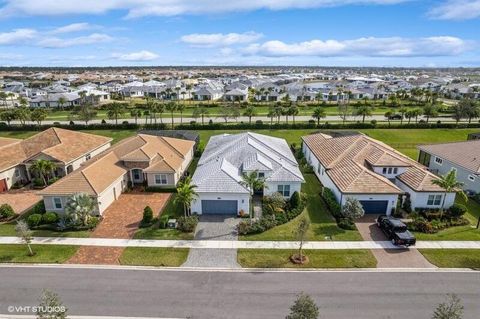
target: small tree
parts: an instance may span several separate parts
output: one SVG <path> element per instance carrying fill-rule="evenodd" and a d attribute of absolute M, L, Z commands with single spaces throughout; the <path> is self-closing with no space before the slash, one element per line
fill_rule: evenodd
<path fill-rule="evenodd" d="M 177 189 L 177 193 L 175 196 L 174 203 L 177 204 L 181 204 L 183 205 L 184 213 L 185 218 L 189 213 L 191 207 L 191 203 L 194 199 L 198 197 L 198 195 L 195 190 L 197 186 L 191 183 L 191 177 L 187 177 L 185 180 L 179 183 Z"/>
<path fill-rule="evenodd" d="M 358 200 L 354 198 L 348 197 L 342 209 L 342 215 L 346 218 L 352 220 L 357 219 L 363 216 L 364 216 L 364 210 L 361 204 Z"/>
<path fill-rule="evenodd" d="M 453 294 L 448 294 L 445 302 L 439 304 L 432 315 L 432 319 L 459 319 L 463 318 L 464 308 L 460 300 L 457 295 Z"/>
<path fill-rule="evenodd" d="M 29 228 L 27 223 L 23 220 L 18 220 L 16 227 L 15 225 L 15 230 L 17 234 L 17 236 L 21 238 L 23 242 L 27 245 L 29 253 L 29 257 L 34 255 L 34 253 L 31 247 L 32 236 L 32 232 Z"/>
<path fill-rule="evenodd" d="M 305 217 L 303 217 L 300 221 L 297 227 L 296 231 L 296 235 L 297 239 L 299 242 L 299 249 L 298 254 L 297 256 L 293 256 L 293 260 L 301 264 L 304 264 L 305 260 L 305 256 L 303 254 L 303 248 L 304 242 L 306 238 L 310 223 L 309 219 Z"/>
<path fill-rule="evenodd" d="M 297 298 L 294 303 L 290 308 L 290 314 L 285 319 L 317 319 L 319 315 L 319 309 L 312 298 L 308 295 L 302 293 L 298 295 L 297 294 Z"/>
<path fill-rule="evenodd" d="M 443 176 L 440 176 L 439 179 L 433 180 L 432 183 L 442 188 L 444 192 L 441 209 L 442 215 L 445 208 L 446 197 L 448 193 L 455 192 L 461 196 L 465 202 L 468 202 L 468 198 L 464 191 L 460 188 L 463 186 L 463 183 L 457 181 L 456 175 L 456 171 L 452 169 L 450 172 Z"/>
<path fill-rule="evenodd" d="M 66 204 L 65 211 L 72 221 L 76 222 L 80 222 L 84 226 L 88 226 L 89 220 L 93 213 L 95 206 L 95 202 L 93 198 L 85 193 L 79 193 L 73 195 L 68 199 Z"/>
<path fill-rule="evenodd" d="M 40 302 L 36 312 L 37 319 L 67 319 L 67 308 L 63 304 L 59 296 L 55 293 L 49 290 L 44 289 L 40 298 L 39 301 Z"/>
<path fill-rule="evenodd" d="M 267 186 L 264 178 L 262 178 L 258 177 L 258 171 L 254 171 L 249 173 L 244 173 L 242 176 L 242 181 L 240 181 L 240 184 L 248 189 L 250 194 L 250 213 L 249 211 L 250 218 L 252 218 L 253 206 L 252 201 L 253 203 L 253 196 L 255 191 L 267 188 Z"/>
<path fill-rule="evenodd" d="M 326 117 L 326 113 L 324 109 L 322 107 L 318 106 L 313 110 L 312 116 L 317 122 L 317 126 L 321 125 L 320 124 L 320 121 L 321 119 Z"/>

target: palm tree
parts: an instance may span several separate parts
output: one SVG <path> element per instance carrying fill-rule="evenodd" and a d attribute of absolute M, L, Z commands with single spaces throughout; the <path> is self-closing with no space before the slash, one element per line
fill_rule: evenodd
<path fill-rule="evenodd" d="M 183 123 L 183 113 L 186 107 L 187 106 L 183 103 L 179 103 L 181 104 L 177 104 L 177 110 L 180 114 L 180 121 L 181 119 L 180 123 Z"/>
<path fill-rule="evenodd" d="M 57 102 L 61 109 L 62 111 L 64 108 L 64 106 L 67 101 L 65 97 L 64 96 L 60 96 Z"/>
<path fill-rule="evenodd" d="M 399 109 L 399 113 L 401 114 L 401 123 L 399 124 L 403 124 L 403 120 L 405 117 L 405 115 L 408 111 L 408 109 L 404 107 L 403 107 Z"/>
<path fill-rule="evenodd" d="M 316 119 L 317 121 L 317 126 L 321 125 L 320 124 L 320 121 L 321 119 L 326 117 L 326 113 L 324 109 L 322 107 L 318 106 L 313 110 L 312 118 Z"/>
<path fill-rule="evenodd" d="M 134 109 L 130 111 L 130 115 L 133 117 L 134 117 L 136 125 L 138 122 L 138 117 L 141 117 L 142 115 L 142 111 L 138 109 Z"/>
<path fill-rule="evenodd" d="M 296 105 L 292 105 L 288 108 L 287 113 L 292 116 L 293 124 L 295 124 L 295 117 L 299 114 L 299 110 L 297 106 Z"/>
<path fill-rule="evenodd" d="M 166 104 L 166 110 L 170 112 L 171 113 L 171 117 L 172 129 L 174 128 L 174 113 L 177 109 L 177 107 L 176 103 L 172 102 L 170 102 Z"/>
<path fill-rule="evenodd" d="M 390 124 L 391 119 L 394 114 L 392 111 L 387 111 L 384 115 L 388 122 L 389 127 L 391 123 Z"/>
<path fill-rule="evenodd" d="M 365 117 L 367 116 L 371 116 L 372 114 L 371 107 L 367 104 L 363 104 L 365 105 L 359 105 L 355 110 L 355 115 L 358 116 L 362 116 L 362 123 L 366 122 L 365 121 Z"/>
<path fill-rule="evenodd" d="M 433 184 L 438 186 L 444 189 L 444 193 L 441 210 L 442 214 L 444 209 L 447 193 L 455 192 L 463 198 L 465 202 L 468 202 L 468 197 L 462 189 L 463 183 L 457 181 L 456 175 L 456 171 L 452 169 L 447 174 L 436 179 L 432 181 Z"/>
<path fill-rule="evenodd" d="M 437 108 L 435 105 L 428 103 L 423 107 L 423 114 L 425 115 L 426 119 L 426 123 L 428 123 L 430 118 L 430 117 L 434 117 L 438 115 Z"/>
<path fill-rule="evenodd" d="M 79 221 L 83 226 L 88 226 L 89 219 L 93 214 L 95 207 L 95 200 L 89 195 L 85 193 L 77 193 L 68 198 L 65 208 L 65 211 L 67 215 L 72 221 L 77 222 Z"/>
<path fill-rule="evenodd" d="M 244 173 L 242 176 L 243 181 L 240 181 L 240 184 L 244 186 L 249 190 L 250 194 L 250 211 L 249 215 L 251 219 L 252 218 L 253 208 L 252 202 L 253 196 L 255 191 L 267 188 L 267 186 L 264 178 L 260 178 L 258 175 L 258 171 L 256 170 L 249 173 Z"/>
<path fill-rule="evenodd" d="M 194 199 L 198 197 L 198 195 L 195 190 L 197 186 L 192 184 L 191 181 L 191 177 L 187 177 L 184 181 L 179 182 L 177 189 L 177 193 L 175 197 L 174 202 L 176 204 L 181 204 L 183 205 L 184 213 L 185 218 L 189 213 L 191 207 L 191 203 Z"/>
<path fill-rule="evenodd" d="M 109 119 L 115 119 L 115 123 L 117 126 L 118 122 L 118 117 L 122 115 L 125 111 L 123 104 L 121 104 L 116 102 L 112 102 L 108 107 L 107 111 L 107 115 Z"/>
<path fill-rule="evenodd" d="M 255 116 L 256 116 L 257 113 L 255 107 L 251 105 L 246 108 L 244 113 L 243 115 L 248 117 L 249 119 L 249 123 L 251 124 L 252 117 Z"/>
<path fill-rule="evenodd" d="M 34 161 L 32 165 L 30 167 L 30 171 L 36 174 L 40 177 L 41 177 L 44 183 L 44 186 L 47 186 L 47 177 L 56 169 L 56 165 L 54 162 L 47 160 L 41 159 L 39 159 Z"/>

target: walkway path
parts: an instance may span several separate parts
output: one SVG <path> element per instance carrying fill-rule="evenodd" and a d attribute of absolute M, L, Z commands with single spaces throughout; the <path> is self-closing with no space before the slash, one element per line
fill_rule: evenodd
<path fill-rule="evenodd" d="M 108 208 L 103 215 L 104 219 L 93 232 L 90 239 L 102 241 L 101 238 L 120 239 L 131 239 L 135 233 L 143 216 L 143 210 L 146 205 L 150 206 L 156 215 L 163 208 L 171 194 L 165 193 L 136 193 L 132 192 L 123 194 L 114 202 Z M 67 262 L 74 264 L 119 264 L 119 258 L 123 252 L 125 246 L 107 246 L 91 245 L 86 242 L 85 246 L 80 247 L 72 258 Z"/>
<path fill-rule="evenodd" d="M 202 215 L 196 229 L 195 238 L 195 242 L 204 242 L 207 247 L 198 248 L 194 247 L 189 252 L 187 260 L 182 267 L 191 267 L 240 268 L 237 262 L 237 249 L 232 246 L 223 248 L 221 243 L 217 249 L 214 245 L 209 246 L 209 243 L 215 242 L 234 243 L 238 241 L 238 235 L 236 229 L 237 219 L 233 217 L 217 215 Z"/>
<path fill-rule="evenodd" d="M 435 268 L 416 248 L 410 247 L 412 248 L 398 249 L 373 249 L 372 252 L 377 260 L 377 267 L 382 268 Z M 375 223 L 375 216 L 371 215 L 366 215 L 355 223 L 357 228 L 364 240 L 369 241 L 385 241 L 387 238 Z"/>
<path fill-rule="evenodd" d="M 32 244 L 92 246 L 109 247 L 142 247 L 175 248 L 227 249 L 298 249 L 298 242 L 292 241 L 244 241 L 222 240 L 162 240 L 128 239 L 92 238 L 44 237 L 33 237 Z M 380 249 L 403 250 L 406 248 L 395 246 L 389 241 L 312 241 L 304 243 L 304 249 L 322 250 L 325 249 Z M 480 249 L 480 241 L 417 241 L 415 248 L 420 249 Z M 22 244 L 22 240 L 18 237 L 1 236 L 0 239 L 0 244 Z"/>

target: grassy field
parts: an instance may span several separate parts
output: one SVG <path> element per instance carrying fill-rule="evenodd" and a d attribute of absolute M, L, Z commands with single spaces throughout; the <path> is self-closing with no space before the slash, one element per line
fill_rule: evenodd
<path fill-rule="evenodd" d="M 84 238 L 88 238 L 92 232 L 88 231 L 72 231 L 58 232 L 50 230 L 32 230 L 32 235 L 35 237 L 65 237 Z M 16 236 L 15 227 L 15 223 L 11 222 L 13 223 L 0 224 L 0 236 Z"/>
<path fill-rule="evenodd" d="M 237 261 L 244 268 L 376 268 L 376 260 L 372 253 L 368 250 L 305 250 L 304 253 L 309 257 L 309 264 L 299 265 L 294 264 L 288 259 L 291 255 L 298 252 L 297 250 L 258 249 L 238 249 Z"/>
<path fill-rule="evenodd" d="M 421 249 L 419 250 L 429 262 L 441 268 L 469 268 L 480 269 L 480 250 L 476 249 Z"/>
<path fill-rule="evenodd" d="M 28 256 L 28 250 L 26 245 L 16 245 L 12 244 L 10 245 L 0 245 L 0 262 L 3 263 L 63 263 L 69 259 L 77 250 L 79 246 L 55 245 L 32 245 L 32 248 L 35 254 L 34 256 Z"/>
<path fill-rule="evenodd" d="M 311 224 L 307 234 L 307 240 L 314 241 L 336 240 L 337 241 L 352 241 L 363 240 L 357 230 L 344 230 L 338 227 L 335 221 L 328 211 L 320 197 L 319 193 L 320 189 L 320 183 L 314 174 L 304 174 L 306 181 L 302 186 L 302 191 L 307 197 L 307 206 L 305 210 L 301 215 L 289 222 L 271 229 L 260 234 L 240 236 L 240 240 L 265 240 L 263 241 L 278 240 L 287 241 L 296 240 L 295 232 L 302 217 L 307 216 L 310 220 Z"/>
<path fill-rule="evenodd" d="M 190 249 L 184 248 L 156 248 L 134 247 L 127 247 L 120 258 L 120 264 L 125 265 L 148 266 L 177 267 L 181 266 L 186 260 Z"/>

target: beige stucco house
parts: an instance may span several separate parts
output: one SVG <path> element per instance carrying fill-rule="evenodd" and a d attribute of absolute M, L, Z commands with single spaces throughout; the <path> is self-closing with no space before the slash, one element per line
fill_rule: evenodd
<path fill-rule="evenodd" d="M 75 193 L 85 193 L 95 198 L 97 205 L 96 213 L 101 215 L 110 204 L 116 200 L 120 194 L 126 190 L 129 185 L 139 185 L 169 188 L 175 187 L 178 182 L 185 172 L 193 158 L 194 146 L 195 142 L 186 140 L 152 135 L 140 134 L 124 140 L 113 146 L 84 164 L 80 169 L 40 192 L 43 197 L 46 210 L 63 214 L 68 198 Z"/>

